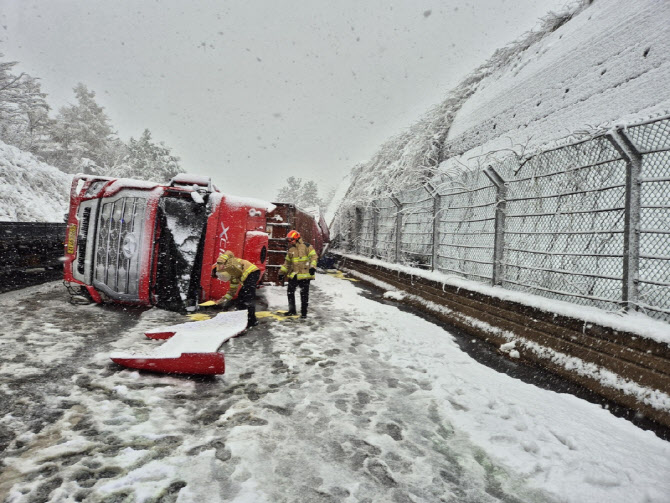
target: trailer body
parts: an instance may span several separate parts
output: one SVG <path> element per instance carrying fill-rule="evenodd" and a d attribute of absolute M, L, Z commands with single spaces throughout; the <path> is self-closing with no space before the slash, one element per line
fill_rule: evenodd
<path fill-rule="evenodd" d="M 229 285 L 212 276 L 211 266 L 222 251 L 228 250 L 253 263 L 263 272 L 266 266 L 268 242 L 266 227 L 266 211 L 272 207 L 260 200 L 239 198 L 222 194 L 206 177 L 182 174 L 165 185 L 137 180 L 78 175 L 73 179 L 65 242 L 64 280 L 71 292 L 84 291 L 96 302 L 115 302 L 139 305 L 152 305 L 176 311 L 195 311 L 199 302 L 220 298 L 227 292 Z"/>
<path fill-rule="evenodd" d="M 285 259 L 288 246 L 286 235 L 291 230 L 297 230 L 301 235 L 304 241 L 312 245 L 318 255 L 322 256 L 324 249 L 329 240 L 329 231 L 324 219 L 320 214 L 317 218 L 313 213 L 302 209 L 292 204 L 273 202 L 274 209 L 267 213 L 266 229 L 269 236 L 268 263 L 264 278 L 264 282 L 274 283 L 278 281 L 279 270 Z"/>

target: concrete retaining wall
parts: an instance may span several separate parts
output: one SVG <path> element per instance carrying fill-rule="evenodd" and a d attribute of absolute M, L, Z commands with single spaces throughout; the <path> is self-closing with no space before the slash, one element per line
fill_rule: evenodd
<path fill-rule="evenodd" d="M 66 224 L 62 223 L 4 222 L 0 222 L 0 292 L 8 291 L 61 278 L 63 274 L 64 241 L 66 233 Z"/>

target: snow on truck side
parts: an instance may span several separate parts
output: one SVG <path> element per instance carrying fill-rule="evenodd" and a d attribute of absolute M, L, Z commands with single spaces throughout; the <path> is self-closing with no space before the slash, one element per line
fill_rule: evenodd
<path fill-rule="evenodd" d="M 265 232 L 266 213 L 273 206 L 260 200 L 238 198 L 223 194 L 205 177 L 180 173 L 166 185 L 138 180 L 76 175 L 72 183 L 65 249 L 64 281 L 71 293 L 76 296 L 84 295 L 99 303 L 107 301 L 141 305 L 152 305 L 176 311 L 194 310 L 199 302 L 219 298 L 225 294 L 229 285 L 211 276 L 211 265 L 222 251 L 228 250 L 253 263 L 264 272 L 269 238 Z"/>

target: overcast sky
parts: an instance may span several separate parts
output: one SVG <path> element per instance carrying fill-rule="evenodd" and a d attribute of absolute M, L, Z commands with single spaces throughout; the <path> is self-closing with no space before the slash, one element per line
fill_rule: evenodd
<path fill-rule="evenodd" d="M 369 159 L 383 142 L 412 124 L 465 76 L 499 48 L 536 26 L 539 18 L 565 4 L 567 0 L 310 0 L 306 1 L 272 0 L 155 0 L 0 0 L 0 50 L 7 60 L 19 61 L 18 69 L 39 78 L 54 110 L 74 100 L 72 88 L 80 81 L 94 91 L 122 139 L 137 138 L 146 127 L 180 157 L 185 171 L 209 175 L 224 192 L 272 200 L 289 175 L 315 180 L 323 193 L 335 186 L 356 163 Z"/>

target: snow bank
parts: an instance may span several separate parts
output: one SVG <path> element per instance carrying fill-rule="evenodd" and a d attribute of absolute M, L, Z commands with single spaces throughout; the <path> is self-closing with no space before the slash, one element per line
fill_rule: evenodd
<path fill-rule="evenodd" d="M 360 242 L 359 250 L 366 254 L 373 224 L 369 210 L 359 215 L 362 219 L 353 223 L 352 208 L 363 208 L 394 193 L 403 203 L 420 181 L 430 179 L 444 193 L 471 185 L 463 173 L 470 170 L 481 176 L 481 169 L 490 164 L 508 181 L 522 159 L 578 139 L 588 139 L 618 127 L 670 116 L 670 39 L 667 28 L 670 17 L 670 2 L 609 0 L 583 1 L 557 17 L 555 24 L 544 22 L 544 28 L 501 50 L 450 93 L 450 97 L 415 124 L 407 134 L 385 144 L 371 161 L 353 171 L 353 182 L 340 210 L 343 217 L 334 230 Z M 657 324 L 643 315 L 620 315 L 498 289 L 487 294 L 642 335 L 664 343 L 670 343 L 668 324 Z M 667 202 L 660 184 L 665 178 L 663 154 L 645 156 L 645 169 L 654 165 L 656 179 L 644 174 L 646 215 L 653 212 L 660 223 Z M 656 257 L 645 274 L 658 270 L 657 276 L 640 278 L 657 283 L 653 288 L 660 292 L 667 281 L 659 264 L 666 256 L 667 240 L 647 237 L 658 230 L 663 237 L 663 224 L 642 224 L 641 254 Z M 535 251 L 536 263 L 526 264 L 537 276 L 545 266 L 539 261 L 557 257 L 554 250 L 544 248 L 545 222 L 555 218 L 538 214 L 520 224 L 538 227 L 519 229 L 527 233 L 528 245 L 512 247 Z M 459 233 L 471 231 L 470 243 L 461 243 L 471 254 L 472 264 L 489 262 L 477 251 L 493 234 L 479 231 L 486 221 L 478 216 L 483 206 L 448 205 L 457 215 L 464 211 L 476 212 L 475 225 L 459 227 L 453 239 L 468 240 Z M 410 253 L 430 251 L 430 212 L 421 217 L 407 214 L 403 241 Z M 602 198 L 588 207 L 591 195 L 585 192 L 579 202 L 576 195 L 559 204 L 570 212 L 619 211 Z M 568 149 L 557 154 L 556 172 L 572 166 Z M 563 230 L 600 232 L 601 227 L 569 229 L 584 224 L 572 217 Z M 377 234 L 384 232 L 384 242 L 393 244 L 394 227 L 377 224 Z M 524 213 L 531 216 L 530 204 L 544 208 L 544 201 L 555 201 L 563 198 L 546 198 L 527 203 Z M 603 163 L 587 171 L 607 181 Z M 621 275 L 621 265 L 613 259 L 609 271 L 613 278 Z M 646 295 L 650 299 L 660 296 L 649 312 L 662 306 L 662 293 Z M 493 201 L 472 191 L 468 196 L 480 203 Z M 665 137 L 669 134 L 659 123 L 653 137 Z M 555 164 L 547 155 L 532 162 Z M 569 246 L 586 253 L 571 236 Z M 556 195 L 544 184 L 542 196 Z M 591 272 L 574 265 L 576 274 Z M 595 153 L 598 142 L 593 140 L 588 146 Z M 463 217 L 451 216 L 449 222 L 458 222 Z M 507 223 L 505 232 L 518 231 Z M 506 238 L 506 245 L 522 237 Z M 465 287 L 477 291 L 479 287 L 472 285 Z M 458 287 L 456 279 L 448 282 Z M 548 271 L 547 278 L 556 276 Z"/>
<path fill-rule="evenodd" d="M 0 142 L 0 221 L 39 222 L 61 222 L 69 207 L 69 194 L 72 176 L 62 172 L 56 168 L 38 160 L 34 155 Z"/>

